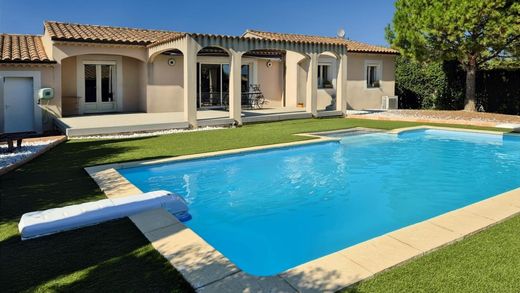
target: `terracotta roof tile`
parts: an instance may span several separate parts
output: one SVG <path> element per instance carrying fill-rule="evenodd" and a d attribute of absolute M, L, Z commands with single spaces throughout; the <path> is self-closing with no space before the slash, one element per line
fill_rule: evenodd
<path fill-rule="evenodd" d="M 50 36 L 54 40 L 75 41 L 124 44 L 147 45 L 163 39 L 176 37 L 184 34 L 172 31 L 154 30 L 120 27 L 66 23 L 51 21 L 46 21 L 44 25 Z"/>
<path fill-rule="evenodd" d="M 25 62 L 30 63 L 53 63 L 48 57 L 44 49 L 40 36 L 32 35 L 0 34 L 0 63 L 21 63 Z"/>
<path fill-rule="evenodd" d="M 351 40 L 334 37 L 316 36 L 297 34 L 278 33 L 258 31 L 254 30 L 248 30 L 248 32 L 255 36 L 262 38 L 274 40 L 285 41 L 308 42 L 318 43 L 339 44 L 339 45 L 343 44 L 347 45 L 348 51 L 353 52 L 374 53 L 397 54 L 399 52 L 393 49 L 381 46 L 377 46 Z"/>

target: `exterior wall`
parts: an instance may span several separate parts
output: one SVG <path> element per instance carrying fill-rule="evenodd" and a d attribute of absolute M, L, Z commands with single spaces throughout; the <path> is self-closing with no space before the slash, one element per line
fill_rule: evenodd
<path fill-rule="evenodd" d="M 297 92 L 295 102 L 297 103 L 294 106 L 301 104 L 305 107 L 306 99 L 306 89 L 307 75 L 309 67 L 310 62 L 306 59 L 304 59 L 296 65 L 297 75 L 297 80 L 295 81 L 295 85 L 297 88 Z"/>
<path fill-rule="evenodd" d="M 0 71 L 24 72 L 24 71 L 28 72 L 35 71 L 40 73 L 40 88 L 47 87 L 54 88 L 55 82 L 53 65 L 0 65 Z M 2 85 L 3 83 L 0 82 L 0 130 L 3 131 L 4 127 L 4 93 Z M 45 103 L 41 106 L 43 106 L 53 113 L 57 113 L 61 111 L 61 105 L 57 102 L 56 98 L 53 99 Z M 52 129 L 52 122 L 50 117 L 48 113 L 47 114 L 41 111 L 42 127 L 44 131 Z M 33 89 L 38 92 L 39 88 L 38 88 Z"/>
<path fill-rule="evenodd" d="M 147 87 L 146 100 L 146 112 L 154 113 L 159 112 L 182 112 L 184 108 L 184 102 L 183 98 L 184 94 L 183 82 L 184 78 L 183 65 L 183 56 L 171 57 L 164 55 L 158 55 L 149 67 L 149 79 Z M 176 64 L 173 66 L 168 65 L 168 59 L 173 58 L 176 60 Z"/>
<path fill-rule="evenodd" d="M 279 61 L 272 61 L 272 66 L 268 68 L 265 64 L 264 60 L 259 60 L 257 63 L 257 83 L 260 84 L 260 87 L 264 96 L 268 102 L 266 107 L 283 107 L 283 91 L 284 83 L 283 85 L 284 75 L 283 71 L 284 64 Z"/>
<path fill-rule="evenodd" d="M 146 100 L 146 75 L 143 74 L 146 65 L 142 62 L 136 59 L 127 57 L 123 57 L 122 62 L 123 70 L 123 97 L 122 101 L 123 105 L 122 110 L 124 112 L 133 112 L 144 111 L 146 110 L 144 101 Z"/>
<path fill-rule="evenodd" d="M 348 53 L 347 56 L 347 109 L 353 109 L 357 110 L 362 109 L 381 109 L 381 104 L 382 96 L 391 96 L 395 95 L 395 55 L 382 55 L 370 54 Z M 382 76 L 380 88 L 368 89 L 366 87 L 365 60 L 381 61 L 382 65 Z"/>
<path fill-rule="evenodd" d="M 183 112 L 183 97 L 184 93 L 183 84 L 183 56 L 170 57 L 165 55 L 158 55 L 150 66 L 146 98 L 147 105 L 146 112 Z M 264 95 L 269 102 L 266 107 L 281 107 L 283 103 L 283 63 L 279 61 L 272 61 L 273 66 L 269 68 L 265 65 L 266 59 L 243 58 L 241 63 L 250 65 L 252 69 L 250 73 L 251 83 L 259 83 Z M 219 57 L 199 56 L 196 61 L 206 63 L 229 63 L 229 58 L 225 57 Z M 173 57 L 176 61 L 175 66 L 169 66 L 167 60 Z"/>
<path fill-rule="evenodd" d="M 62 96 L 62 100 L 61 104 L 62 108 L 62 115 L 64 116 L 77 115 L 79 110 L 77 91 L 76 57 L 65 58 L 67 59 L 62 60 L 61 67 L 62 71 L 61 80 L 62 91 L 61 92 Z"/>

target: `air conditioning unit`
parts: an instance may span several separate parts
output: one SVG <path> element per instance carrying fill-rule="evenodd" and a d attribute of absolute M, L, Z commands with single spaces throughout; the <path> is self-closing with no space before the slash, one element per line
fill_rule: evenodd
<path fill-rule="evenodd" d="M 381 108 L 386 110 L 393 109 L 398 109 L 398 96 L 384 96 L 383 95 L 382 100 Z"/>

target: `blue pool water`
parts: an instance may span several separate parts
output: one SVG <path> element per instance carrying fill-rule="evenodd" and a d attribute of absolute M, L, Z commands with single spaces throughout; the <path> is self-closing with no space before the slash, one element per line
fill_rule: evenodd
<path fill-rule="evenodd" d="M 143 191 L 166 189 L 180 194 L 187 200 L 193 218 L 185 224 L 246 272 L 256 275 L 272 275 L 306 262 L 394 230 L 473 203 L 520 186 L 520 137 L 491 135 L 435 130 L 408 131 L 398 135 L 382 133 L 347 136 L 340 141 L 252 152 L 149 166 L 121 169 L 120 173 Z"/>

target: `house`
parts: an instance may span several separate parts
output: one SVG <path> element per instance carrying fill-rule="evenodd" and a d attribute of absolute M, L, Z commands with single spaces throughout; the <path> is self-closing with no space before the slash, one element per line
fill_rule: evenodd
<path fill-rule="evenodd" d="M 297 113 L 301 116 L 342 115 L 348 109 L 367 109 L 380 108 L 382 96 L 394 96 L 394 62 L 398 52 L 388 48 L 370 45 L 341 38 L 267 32 L 248 30 L 241 36 L 218 35 L 66 23 L 45 21 L 43 35 L 0 34 L 0 129 L 4 132 L 33 130 L 40 131 L 51 128 L 54 120 L 58 126 L 79 121 L 75 117 L 81 117 L 94 127 L 103 121 L 108 128 L 127 118 L 130 124 L 121 124 L 120 130 L 133 123 L 134 116 L 119 116 L 110 120 L 117 113 L 147 113 L 150 121 L 158 117 L 167 117 L 181 127 L 196 127 L 208 122 L 200 117 L 212 113 L 219 113 L 218 118 L 227 123 L 238 123 L 260 121 L 258 117 L 268 112 L 249 109 L 254 92 L 261 91 L 266 102 L 265 109 L 277 109 L 272 113 Z M 39 89 L 52 89 L 48 98 L 43 97 Z"/>

